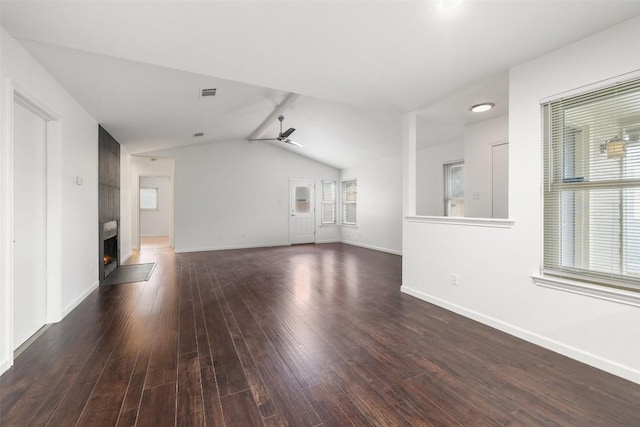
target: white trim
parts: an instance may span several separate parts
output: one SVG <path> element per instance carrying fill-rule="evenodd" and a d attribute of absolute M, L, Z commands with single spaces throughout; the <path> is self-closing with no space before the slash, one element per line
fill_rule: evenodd
<path fill-rule="evenodd" d="M 62 314 L 62 318 L 66 317 L 67 315 L 81 303 L 95 290 L 99 287 L 99 281 L 95 281 L 91 286 L 86 289 L 80 294 L 69 304 L 63 309 Z"/>
<path fill-rule="evenodd" d="M 557 277 L 533 275 L 532 279 L 535 284 L 541 287 L 558 290 L 624 304 L 633 306 L 640 307 L 640 292 L 636 292 L 602 286 L 579 281 Z"/>
<path fill-rule="evenodd" d="M 4 172 L 2 177 L 3 185 L 1 199 L 2 235 L 6 237 L 0 267 L 4 272 L 4 285 L 0 297 L 4 302 L 0 324 L 4 325 L 4 354 L 0 354 L 2 361 L 2 371 L 13 364 L 14 354 L 14 310 L 13 301 L 14 257 L 13 234 L 14 220 L 13 216 L 14 202 L 14 103 L 18 102 L 43 118 L 46 123 L 46 239 L 46 308 L 45 323 L 54 323 L 62 320 L 62 251 L 60 247 L 62 240 L 62 177 L 60 173 L 61 167 L 62 132 L 60 114 L 51 109 L 41 100 L 11 78 L 3 80 L 6 90 L 2 114 L 6 125 L 0 157 L 6 162 L 1 165 Z"/>
<path fill-rule="evenodd" d="M 401 288 L 401 292 L 444 308 L 458 314 L 530 342 L 541 346 L 547 349 L 571 358 L 636 383 L 640 384 L 640 370 L 610 360 L 566 344 L 539 334 L 461 306 L 403 285 Z"/>
<path fill-rule="evenodd" d="M 450 217 L 438 216 L 419 216 L 406 216 L 405 220 L 409 222 L 415 222 L 441 224 L 471 226 L 498 228 L 512 228 L 516 220 L 511 219 L 485 218 Z"/>
<path fill-rule="evenodd" d="M 640 77 L 640 70 L 635 70 L 633 71 L 616 76 L 596 82 L 572 89 L 562 92 L 540 99 L 540 104 L 544 104 L 566 98 L 577 96 L 589 92 L 605 88 L 620 83 Z"/>
<path fill-rule="evenodd" d="M 0 217 L 2 221 L 0 225 L 0 242 L 1 246 L 0 251 L 0 301 L 2 305 L 0 309 L 0 325 L 3 329 L 4 340 L 1 346 L 4 350 L 0 356 L 1 363 L 0 368 L 0 374 L 13 365 L 13 288 L 12 284 L 13 270 L 13 146 L 12 140 L 13 136 L 13 105 L 14 101 L 12 79 L 7 79 L 2 82 L 6 89 L 6 96 L 4 104 L 1 108 L 6 125 L 0 143 Z"/>
<path fill-rule="evenodd" d="M 130 259 L 132 255 L 132 251 L 129 251 L 127 255 L 123 257 L 120 263 L 123 264 Z"/>
<path fill-rule="evenodd" d="M 242 249 L 261 248 L 272 247 L 287 246 L 291 246 L 290 242 L 283 242 L 279 243 L 267 243 L 245 244 L 238 245 L 218 246 L 205 247 L 189 248 L 175 248 L 175 253 L 199 252 L 214 251 L 225 250 Z"/>
<path fill-rule="evenodd" d="M 341 243 L 364 248 L 392 254 L 397 255 L 402 255 L 402 251 L 401 250 L 397 250 L 380 247 L 352 241 L 345 240 L 341 240 Z"/>
<path fill-rule="evenodd" d="M 5 359 L 0 362 L 0 374 L 1 374 L 7 371 L 13 364 L 11 360 Z"/>
<path fill-rule="evenodd" d="M 325 240 L 318 240 L 314 243 L 318 244 L 335 243 L 341 243 L 341 240 L 339 239 L 329 239 Z"/>

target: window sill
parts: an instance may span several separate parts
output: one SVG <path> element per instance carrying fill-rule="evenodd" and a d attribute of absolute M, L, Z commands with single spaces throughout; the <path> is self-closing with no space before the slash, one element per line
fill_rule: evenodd
<path fill-rule="evenodd" d="M 514 225 L 515 221 L 512 219 L 484 218 L 449 217 L 439 216 L 406 216 L 405 219 L 409 222 L 415 222 L 441 224 L 459 225 L 483 227 L 498 228 L 510 228 Z"/>
<path fill-rule="evenodd" d="M 335 223 L 324 223 L 326 224 L 321 224 L 318 226 L 322 228 L 325 227 L 335 227 L 339 225 Z"/>
<path fill-rule="evenodd" d="M 353 228 L 358 228 L 357 224 L 340 224 L 340 226 L 344 227 Z"/>
<path fill-rule="evenodd" d="M 619 303 L 633 306 L 640 307 L 640 292 L 629 291 L 592 284 L 558 277 L 533 275 L 532 277 L 533 281 L 537 286 L 564 291 L 596 298 Z"/>

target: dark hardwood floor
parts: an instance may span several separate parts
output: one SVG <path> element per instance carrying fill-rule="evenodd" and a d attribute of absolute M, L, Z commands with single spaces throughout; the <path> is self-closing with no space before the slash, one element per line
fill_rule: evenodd
<path fill-rule="evenodd" d="M 0 425 L 5 426 L 261 426 L 323 426 L 489 425 L 640 426 L 640 385 L 636 385 L 400 293 L 401 258 L 391 255 L 340 244 L 328 244 L 173 255 L 170 249 L 141 251 L 130 262 L 158 262 L 151 281 L 100 288 L 58 324 L 52 326 L 16 359 L 15 366 L 0 378 Z"/>

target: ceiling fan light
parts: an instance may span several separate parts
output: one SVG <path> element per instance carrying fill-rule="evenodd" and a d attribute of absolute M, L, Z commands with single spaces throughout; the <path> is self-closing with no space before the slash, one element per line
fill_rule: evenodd
<path fill-rule="evenodd" d="M 494 103 L 487 102 L 474 105 L 469 108 L 471 112 L 477 113 L 484 112 L 488 111 L 494 107 L 495 105 Z"/>

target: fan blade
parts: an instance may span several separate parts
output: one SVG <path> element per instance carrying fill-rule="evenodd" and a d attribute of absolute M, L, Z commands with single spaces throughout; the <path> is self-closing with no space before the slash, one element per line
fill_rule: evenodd
<path fill-rule="evenodd" d="M 285 139 L 289 137 L 295 130 L 295 128 L 290 128 L 282 133 L 281 133 L 280 137 Z"/>
<path fill-rule="evenodd" d="M 281 140 L 278 138 L 260 138 L 256 139 L 248 139 L 248 141 L 274 141 Z"/>
<path fill-rule="evenodd" d="M 289 139 L 285 139 L 283 142 L 302 148 L 304 146 L 294 141 Z"/>

